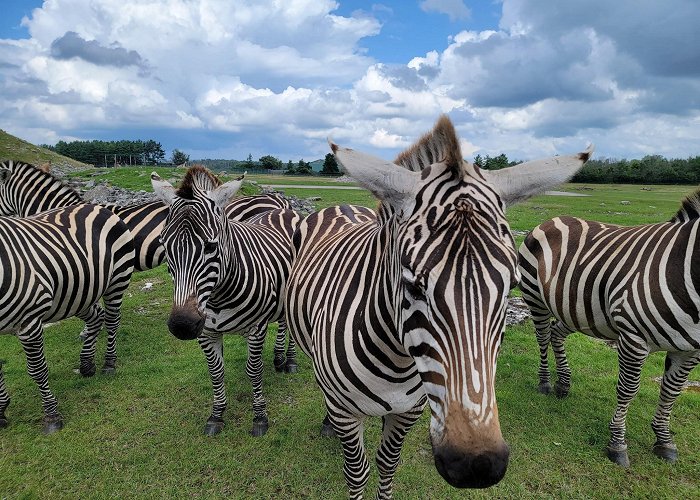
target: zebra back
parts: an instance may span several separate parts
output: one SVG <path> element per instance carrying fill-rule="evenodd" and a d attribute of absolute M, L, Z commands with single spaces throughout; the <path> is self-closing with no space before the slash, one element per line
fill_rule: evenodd
<path fill-rule="evenodd" d="M 4 312 L 0 319 L 0 330 L 15 329 L 34 315 L 38 315 L 45 321 L 54 321 L 70 317 L 85 311 L 104 295 L 122 293 L 128 285 L 133 268 L 134 247 L 130 232 L 121 219 L 105 209 L 89 204 L 80 204 L 48 211 L 29 218 L 0 217 L 0 281 L 2 285 L 0 307 Z"/>
<path fill-rule="evenodd" d="M 57 179 L 49 173 L 28 163 L 12 160 L 0 161 L 0 215 L 12 216 L 17 215 L 25 217 L 55 208 L 68 206 L 84 202 L 74 189 Z"/>

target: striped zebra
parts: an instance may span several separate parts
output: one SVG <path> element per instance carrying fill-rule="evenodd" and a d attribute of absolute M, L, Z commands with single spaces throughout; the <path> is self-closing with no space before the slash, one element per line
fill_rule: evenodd
<path fill-rule="evenodd" d="M 56 208 L 85 203 L 79 193 L 49 173 L 47 169 L 42 169 L 21 161 L 7 160 L 0 162 L 0 215 L 17 215 L 25 217 Z M 154 268 L 161 264 L 165 258 L 164 251 L 159 239 L 169 208 L 159 201 L 123 206 L 115 204 L 101 204 L 123 218 L 133 235 L 137 258 L 134 263 L 135 270 L 142 271 Z M 265 195 L 242 197 L 232 201 L 227 208 L 226 214 L 233 220 L 245 220 L 270 210 L 292 207 L 288 200 L 274 193 Z"/>
<path fill-rule="evenodd" d="M 266 404 L 262 391 L 262 367 L 261 356 L 268 323 L 283 318 L 283 292 L 291 265 L 291 235 L 301 219 L 295 211 L 284 209 L 268 212 L 248 221 L 233 221 L 224 216 L 225 208 L 242 184 L 242 178 L 223 184 L 204 167 L 192 167 L 187 172 L 178 190 L 153 172 L 152 181 L 154 190 L 169 207 L 169 214 L 161 237 L 167 257 L 168 269 L 173 279 L 174 293 L 173 307 L 168 320 L 168 328 L 179 340 L 197 339 L 206 357 L 214 392 L 213 409 L 203 431 L 208 435 L 218 434 L 223 428 L 223 416 L 227 403 L 224 381 L 223 333 L 241 333 L 247 340 L 248 350 L 246 373 L 252 382 L 254 415 L 252 434 L 259 437 L 269 429 Z M 290 340 L 286 363 L 287 368 L 296 367 L 294 343 Z"/>
<path fill-rule="evenodd" d="M 547 394 L 552 391 L 547 356 L 550 342 L 555 356 L 557 377 L 554 389 L 557 396 L 564 397 L 570 391 L 571 375 L 564 348 L 564 341 L 571 332 L 579 331 L 592 337 L 617 342 L 619 373 L 617 385 L 617 406 L 609 425 L 611 436 L 607 448 L 608 457 L 614 462 L 625 467 L 629 466 L 625 433 L 628 407 L 639 390 L 642 365 L 651 352 L 663 351 L 667 352 L 658 405 L 651 426 L 657 438 L 652 451 L 661 458 L 673 463 L 679 454 L 669 431 L 670 412 L 690 372 L 700 361 L 700 264 L 697 253 L 700 223 L 700 190 L 686 199 L 677 213 L 669 222 L 627 227 L 567 217 L 551 219 L 536 227 L 526 238 L 519 250 L 522 294 L 531 311 L 540 350 L 539 391 Z"/>
<path fill-rule="evenodd" d="M 50 174 L 47 168 L 38 168 L 25 162 L 9 160 L 0 162 L 0 215 L 9 215 L 30 216 L 50 209 L 84 203 L 79 193 Z M 160 237 L 168 212 L 168 206 L 159 201 L 122 206 L 114 204 L 102 204 L 124 220 L 133 235 L 136 254 L 134 265 L 135 271 L 142 271 L 154 268 L 161 264 L 165 257 L 164 249 L 160 242 Z M 275 209 L 292 209 L 290 202 L 277 194 L 272 193 L 263 195 L 242 197 L 234 200 L 226 207 L 226 214 L 230 219 L 239 221 L 248 220 Z M 285 352 L 285 346 L 287 339 L 286 326 L 283 320 L 279 326 L 275 345 L 274 364 L 276 371 L 294 372 L 297 364 L 285 362 L 287 357 L 294 358 L 295 352 L 293 345 Z M 87 333 L 85 329 L 80 335 L 83 340 Z"/>
<path fill-rule="evenodd" d="M 302 222 L 293 239 L 295 257 L 285 296 L 289 328 L 303 351 L 313 359 L 315 376 L 324 394 L 328 420 L 341 441 L 345 460 L 344 473 L 351 498 L 360 498 L 368 479 L 369 465 L 364 448 L 363 423 L 367 416 L 383 417 L 382 439 L 376 457 L 380 478 L 378 498 L 389 498 L 403 440 L 422 412 L 427 400 L 431 410 L 430 431 L 436 468 L 449 484 L 459 487 L 486 487 L 496 483 L 505 475 L 510 451 L 501 434 L 494 388 L 496 360 L 503 334 L 508 290 L 517 283 L 516 250 L 504 213 L 505 205 L 523 199 L 569 178 L 583 163 L 591 152 L 539 161 L 489 173 L 463 160 L 453 124 L 443 115 L 433 130 L 396 159 L 396 165 L 331 143 L 332 150 L 345 171 L 382 200 L 377 217 L 352 207 L 330 208 L 310 215 Z"/>
<path fill-rule="evenodd" d="M 94 361 L 97 337 L 104 320 L 107 330 L 107 347 L 105 355 L 105 372 L 113 372 L 116 361 L 116 333 L 120 320 L 120 307 L 133 270 L 134 249 L 131 234 L 122 220 L 106 209 L 91 204 L 82 204 L 53 210 L 28 218 L 0 217 L 0 332 L 17 334 L 26 355 L 28 373 L 38 386 L 41 394 L 44 412 L 44 433 L 50 433 L 62 429 L 63 421 L 58 409 L 58 401 L 49 388 L 47 363 L 44 354 L 43 327 L 45 323 L 76 316 L 86 322 L 89 332 L 80 354 L 80 373 L 85 376 L 92 376 L 96 370 Z M 5 413 L 10 401 L 0 365 L 0 428 L 8 425 Z M 104 311 L 99 306 L 100 297 L 104 302 Z"/>

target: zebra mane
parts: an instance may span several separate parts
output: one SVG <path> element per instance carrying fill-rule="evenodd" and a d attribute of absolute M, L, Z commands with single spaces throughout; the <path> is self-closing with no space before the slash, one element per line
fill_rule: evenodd
<path fill-rule="evenodd" d="M 191 200 L 194 199 L 195 191 L 211 191 L 222 184 L 220 179 L 203 165 L 194 165 L 188 169 L 176 193 L 178 197 Z"/>
<path fill-rule="evenodd" d="M 424 135 L 415 143 L 406 150 L 398 155 L 393 162 L 411 171 L 420 171 L 434 163 L 443 162 L 454 168 L 462 161 L 461 150 L 454 126 L 447 115 L 441 115 L 432 131 Z"/>
<path fill-rule="evenodd" d="M 682 203 L 681 207 L 670 221 L 671 222 L 678 222 L 680 223 L 688 221 L 695 220 L 700 218 L 700 188 L 698 190 L 684 199 Z"/>

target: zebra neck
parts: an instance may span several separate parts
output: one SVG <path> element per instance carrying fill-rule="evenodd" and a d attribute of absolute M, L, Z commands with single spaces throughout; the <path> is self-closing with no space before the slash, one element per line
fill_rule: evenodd
<path fill-rule="evenodd" d="M 238 279 L 244 266 L 244 250 L 239 243 L 242 241 L 242 232 L 240 227 L 234 222 L 225 219 L 221 221 L 221 230 L 219 236 L 219 242 L 220 270 L 219 283 L 230 282 Z"/>
<path fill-rule="evenodd" d="M 369 296 L 374 299 L 368 301 L 366 313 L 368 318 L 375 318 L 379 323 L 386 326 L 381 330 L 374 330 L 374 334 L 384 342 L 390 342 L 393 346 L 392 352 L 399 357 L 411 358 L 403 347 L 401 336 L 401 292 L 399 284 L 401 278 L 400 249 L 398 239 L 400 224 L 396 215 L 390 215 L 378 228 L 377 232 L 373 235 L 371 247 L 376 259 L 376 264 L 373 268 L 374 277 L 369 280 L 371 288 Z"/>

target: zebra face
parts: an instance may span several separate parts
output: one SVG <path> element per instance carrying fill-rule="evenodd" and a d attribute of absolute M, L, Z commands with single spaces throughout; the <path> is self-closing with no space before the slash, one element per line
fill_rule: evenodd
<path fill-rule="evenodd" d="M 221 210 L 209 199 L 193 200 L 176 199 L 173 202 L 161 236 L 161 241 L 165 249 L 169 273 L 172 277 L 174 290 L 173 307 L 168 320 L 168 327 L 172 334 L 181 339 L 187 340 L 196 338 L 203 330 L 206 318 L 205 312 L 208 300 L 218 281 L 221 265 L 219 241 L 219 228 L 222 218 Z"/>
<path fill-rule="evenodd" d="M 154 171 L 150 176 L 154 191 L 170 209 L 161 237 L 174 287 L 173 307 L 168 322 L 169 331 L 181 339 L 196 339 L 205 327 L 207 302 L 218 282 L 225 255 L 221 248 L 226 248 L 224 227 L 227 219 L 223 214 L 224 209 L 242 185 L 244 175 L 237 179 L 223 184 L 205 168 L 196 166 L 188 170 L 179 189 L 175 190 L 170 183 L 160 178 Z"/>
<path fill-rule="evenodd" d="M 474 170 L 461 177 L 442 165 L 425 168 L 412 212 L 400 226 L 398 240 L 400 252 L 400 326 L 403 345 L 414 359 L 431 407 L 431 434 L 436 467 L 447 481 L 457 487 L 485 487 L 497 483 L 506 472 L 509 450 L 501 434 L 494 388 L 497 358 L 505 325 L 505 313 L 508 291 L 517 281 L 517 264 L 515 247 L 499 196 Z"/>

